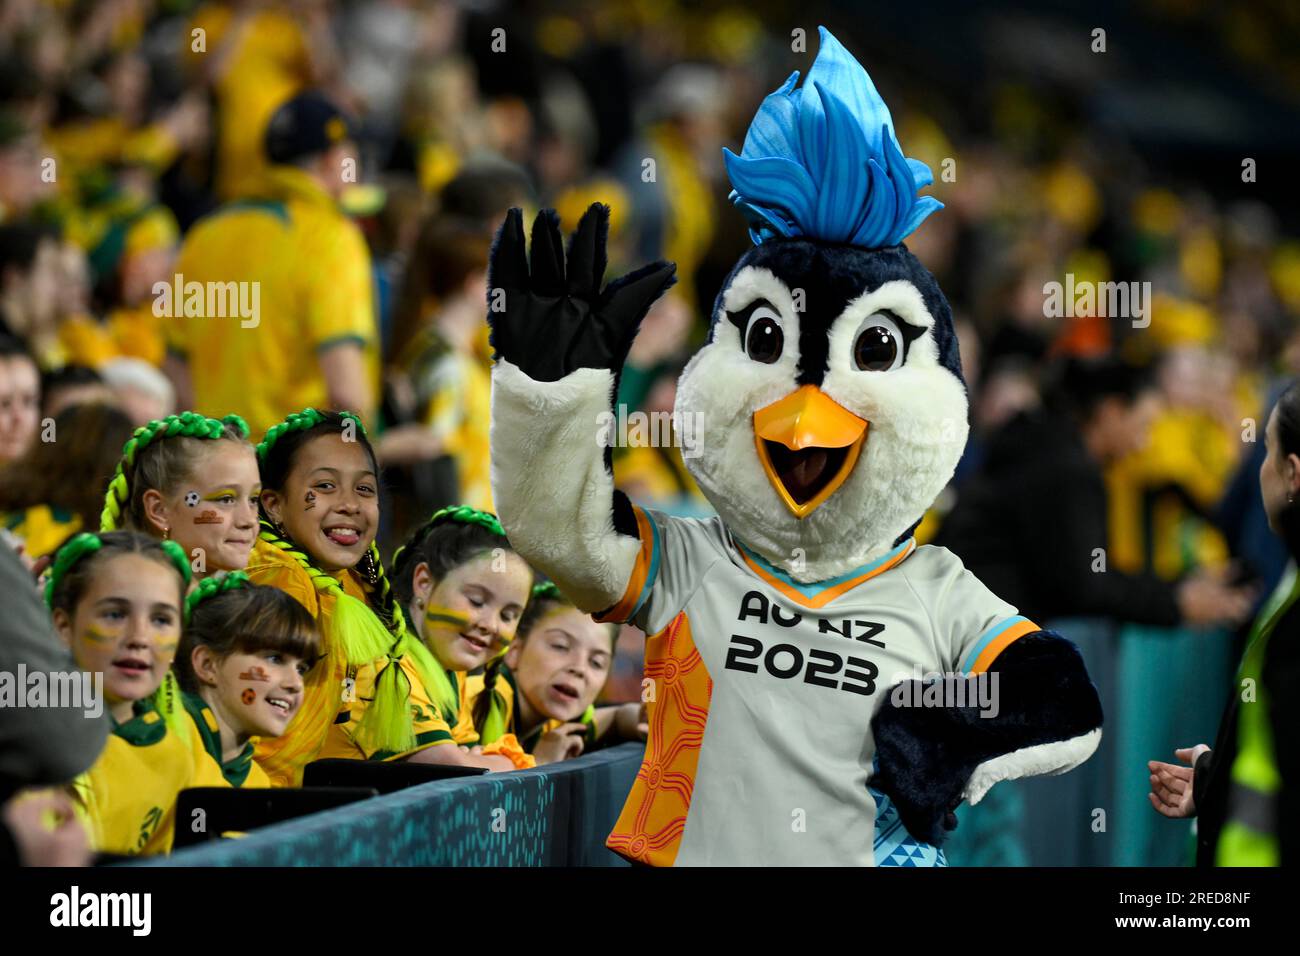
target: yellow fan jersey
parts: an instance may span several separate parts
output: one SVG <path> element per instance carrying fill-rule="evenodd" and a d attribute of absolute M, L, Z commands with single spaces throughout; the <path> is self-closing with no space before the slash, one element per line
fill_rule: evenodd
<path fill-rule="evenodd" d="M 189 742 L 170 732 L 158 712 L 146 700 L 135 704 L 135 717 L 115 727 L 102 754 L 90 770 L 78 777 L 72 785 L 74 799 L 85 820 L 92 847 L 97 851 L 121 855 L 147 855 L 170 852 L 173 840 L 176 802 L 180 791 L 195 784 L 195 758 Z"/>
<path fill-rule="evenodd" d="M 193 409 L 204 414 L 238 413 L 247 421 L 253 434 L 262 434 L 291 411 L 306 407 L 329 408 L 330 400 L 318 353 L 343 342 L 360 345 L 368 372 L 369 407 L 375 407 L 379 384 L 378 334 L 369 251 L 358 227 L 339 211 L 332 197 L 303 170 L 277 166 L 268 176 L 267 198 L 229 203 L 195 225 L 186 236 L 166 293 L 155 305 L 165 314 L 169 348 L 187 358 L 193 393 Z M 366 415 L 371 408 L 354 409 Z"/>
<path fill-rule="evenodd" d="M 255 745 L 255 759 L 268 776 L 272 786 L 301 786 L 303 767 L 317 757 L 340 707 L 348 666 L 342 649 L 332 645 L 322 627 L 321 658 L 304 678 L 304 700 L 284 734 L 277 738 L 260 738 Z M 332 612 L 334 599 L 317 591 L 309 575 L 296 560 L 277 547 L 260 539 L 255 543 L 247 570 L 250 580 L 256 584 L 276 587 L 286 592 L 306 608 L 319 623 Z M 345 592 L 363 601 L 367 600 L 366 590 L 350 571 L 344 571 L 334 575 Z"/>
<path fill-rule="evenodd" d="M 81 529 L 82 522 L 80 516 L 65 509 L 48 505 L 37 505 L 20 511 L 0 515 L 0 526 L 11 531 L 23 541 L 25 552 L 29 557 L 35 559 L 55 552 L 60 546 Z"/>
<path fill-rule="evenodd" d="M 409 701 L 416 744 L 412 750 L 400 754 L 389 751 L 367 749 L 357 738 L 357 729 L 374 695 L 376 677 L 382 667 L 387 665 L 387 658 L 360 667 L 349 668 L 348 676 L 352 681 L 347 687 L 346 696 L 331 728 L 319 758 L 341 758 L 375 760 L 401 759 L 416 751 L 440 744 L 465 743 L 454 736 L 457 730 L 464 736 L 464 728 L 459 725 L 455 728 L 450 726 L 432 699 L 408 657 L 403 656 L 398 662 L 409 683 L 410 689 Z M 458 688 L 463 702 L 464 697 L 463 680 Z"/>
<path fill-rule="evenodd" d="M 222 761 L 223 750 L 220 737 L 220 730 L 214 714 L 200 696 L 184 693 L 182 699 L 186 710 L 192 720 L 194 732 L 191 738 L 190 745 L 195 760 L 196 774 L 193 786 L 247 788 L 267 788 L 271 786 L 270 779 L 254 759 L 254 743 L 250 740 L 236 757 L 228 761 Z"/>

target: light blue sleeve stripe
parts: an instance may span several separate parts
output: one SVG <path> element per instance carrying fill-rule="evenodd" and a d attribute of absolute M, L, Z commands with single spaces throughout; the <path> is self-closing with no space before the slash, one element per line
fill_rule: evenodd
<path fill-rule="evenodd" d="M 974 664 L 984 649 L 1006 630 L 1014 625 L 1029 621 L 1024 616 L 1013 616 L 996 624 L 985 632 L 979 639 L 968 654 L 961 669 L 963 673 L 969 673 Z"/>
<path fill-rule="evenodd" d="M 649 513 L 643 511 L 652 533 L 650 562 L 645 581 L 635 604 L 628 616 L 628 620 L 634 620 L 648 599 L 656 578 L 661 554 L 660 539 L 660 533 L 657 523 Z"/>

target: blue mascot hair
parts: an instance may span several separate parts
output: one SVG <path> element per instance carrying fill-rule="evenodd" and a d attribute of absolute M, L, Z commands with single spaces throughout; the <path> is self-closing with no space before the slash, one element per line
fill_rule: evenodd
<path fill-rule="evenodd" d="M 895 138 L 890 113 L 863 67 L 824 27 L 819 27 L 820 49 L 803 87 L 795 88 L 800 74 L 796 70 L 779 89 L 766 97 L 749 128 L 740 157 L 724 147 L 724 160 L 733 189 L 729 197 L 750 219 L 750 237 L 756 245 L 775 237 L 803 237 L 872 249 L 900 244 L 929 214 L 943 207 L 935 198 L 916 194 L 934 181 L 929 166 L 915 159 L 905 158 Z"/>

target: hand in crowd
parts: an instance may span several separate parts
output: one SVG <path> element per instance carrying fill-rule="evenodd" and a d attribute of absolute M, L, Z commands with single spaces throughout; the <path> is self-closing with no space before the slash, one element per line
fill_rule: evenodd
<path fill-rule="evenodd" d="M 561 725 L 543 735 L 532 752 L 538 765 L 546 764 L 574 758 L 582 753 L 584 746 L 584 739 L 587 729 L 586 725 L 578 722 L 570 722 Z"/>
<path fill-rule="evenodd" d="M 615 729 L 618 738 L 622 740 L 646 740 L 648 736 L 648 720 L 645 703 L 633 703 L 622 704 L 616 712 L 615 721 Z"/>
<path fill-rule="evenodd" d="M 19 794 L 4 805 L 0 818 L 11 833 L 18 851 L 19 861 L 23 866 L 61 867 L 89 865 L 92 854 L 85 830 L 74 814 L 70 800 L 65 794 L 55 791 Z"/>
<path fill-rule="evenodd" d="M 1185 622 L 1194 626 L 1235 625 L 1245 620 L 1252 611 L 1256 595 L 1254 589 L 1246 586 L 1233 586 L 1227 582 L 1228 569 L 1201 571 L 1184 580 L 1177 589 L 1177 601 L 1180 614 Z"/>
<path fill-rule="evenodd" d="M 1153 808 L 1164 816 L 1172 818 L 1190 818 L 1196 815 L 1193 791 L 1194 767 L 1197 760 L 1202 754 L 1210 751 L 1208 745 L 1200 744 L 1194 747 L 1177 749 L 1174 755 L 1186 765 L 1183 766 L 1157 761 L 1148 761 L 1152 791 L 1147 795 Z"/>

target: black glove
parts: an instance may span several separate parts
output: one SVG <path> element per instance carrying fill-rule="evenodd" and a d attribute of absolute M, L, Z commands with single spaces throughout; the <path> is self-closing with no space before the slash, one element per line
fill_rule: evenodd
<path fill-rule="evenodd" d="M 533 223 L 530 262 L 526 258 L 521 209 L 511 208 L 496 238 L 489 261 L 488 318 L 495 357 L 508 360 L 535 381 L 555 382 L 578 368 L 621 370 L 640 323 L 654 301 L 675 282 L 675 264 L 661 261 L 643 267 L 600 288 L 607 261 L 608 206 L 596 202 L 584 213 L 569 245 L 566 265 L 562 252 L 558 217 L 552 209 L 540 212 Z"/>

